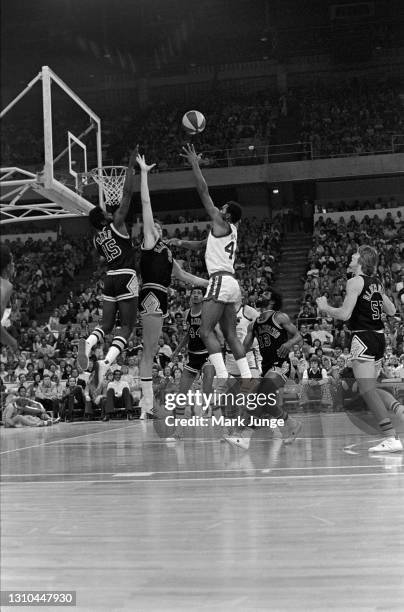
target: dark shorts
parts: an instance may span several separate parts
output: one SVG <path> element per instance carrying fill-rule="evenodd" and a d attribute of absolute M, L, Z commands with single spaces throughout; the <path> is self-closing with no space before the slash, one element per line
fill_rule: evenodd
<path fill-rule="evenodd" d="M 290 365 L 286 359 L 283 363 L 275 364 L 268 364 L 262 363 L 262 377 L 264 377 L 268 372 L 272 372 L 276 374 L 281 378 L 284 383 L 286 383 L 287 379 L 290 369 Z"/>
<path fill-rule="evenodd" d="M 168 311 L 168 299 L 167 292 L 156 288 L 142 287 L 139 297 L 139 311 L 142 316 L 151 315 L 159 315 L 166 318 Z"/>
<path fill-rule="evenodd" d="M 350 351 L 353 359 L 356 359 L 364 361 L 380 361 L 383 357 L 386 343 L 384 333 L 379 333 L 370 330 L 368 331 L 364 331 L 352 332 L 351 345 Z"/>
<path fill-rule="evenodd" d="M 108 271 L 104 281 L 104 285 L 103 300 L 111 302 L 115 302 L 132 299 L 138 297 L 139 291 L 137 276 L 135 270 L 118 270 Z"/>
<path fill-rule="evenodd" d="M 200 354 L 189 353 L 188 357 L 188 361 L 184 368 L 193 373 L 196 374 L 200 373 L 203 367 L 207 362 L 210 354 L 206 353 Z"/>

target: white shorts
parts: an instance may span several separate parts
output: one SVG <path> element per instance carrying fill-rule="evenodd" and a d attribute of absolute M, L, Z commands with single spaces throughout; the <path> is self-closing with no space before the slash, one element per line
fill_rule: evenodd
<path fill-rule="evenodd" d="M 211 276 L 209 280 L 209 284 L 207 288 L 204 300 L 208 300 L 212 299 L 217 302 L 226 303 L 235 303 L 241 301 L 241 291 L 237 280 L 232 276 L 228 274 L 222 274 L 218 273 Z"/>

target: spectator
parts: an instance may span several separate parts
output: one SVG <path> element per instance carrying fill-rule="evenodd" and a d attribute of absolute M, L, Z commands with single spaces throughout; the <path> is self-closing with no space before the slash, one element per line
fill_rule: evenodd
<path fill-rule="evenodd" d="M 111 413 L 112 413 L 118 408 L 125 408 L 127 414 L 131 412 L 132 406 L 129 383 L 125 380 L 121 380 L 121 372 L 119 369 L 115 369 L 113 376 L 113 380 L 109 382 L 107 387 L 106 400 L 103 421 L 108 421 Z"/>

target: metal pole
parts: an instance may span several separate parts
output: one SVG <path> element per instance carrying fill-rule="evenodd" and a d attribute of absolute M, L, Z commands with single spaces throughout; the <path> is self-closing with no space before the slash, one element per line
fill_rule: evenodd
<path fill-rule="evenodd" d="M 41 73 L 39 73 L 27 86 L 24 90 L 13 99 L 0 113 L 0 118 L 1 118 L 20 100 L 33 86 L 41 77 Z"/>

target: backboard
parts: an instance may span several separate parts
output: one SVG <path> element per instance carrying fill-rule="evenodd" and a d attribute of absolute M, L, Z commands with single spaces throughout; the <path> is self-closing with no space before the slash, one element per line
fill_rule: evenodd
<path fill-rule="evenodd" d="M 0 113 L 3 135 L 11 140 L 6 145 L 2 158 L 6 163 L 9 155 L 10 163 L 0 169 L 0 223 L 47 217 L 76 216 L 87 214 L 95 204 L 82 195 L 78 177 L 93 168 L 102 166 L 101 120 L 91 108 L 61 79 L 48 66 L 43 66 L 38 75 Z M 13 157 L 13 144 L 18 136 L 20 148 L 27 141 L 26 156 L 22 161 L 17 159 L 18 165 Z M 102 189 L 99 185 L 98 193 L 99 203 L 103 204 Z M 40 117 L 34 116 L 35 111 Z"/>

